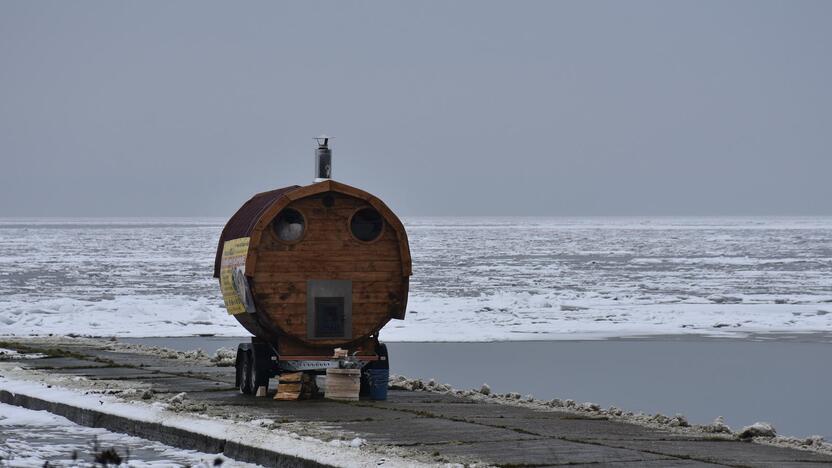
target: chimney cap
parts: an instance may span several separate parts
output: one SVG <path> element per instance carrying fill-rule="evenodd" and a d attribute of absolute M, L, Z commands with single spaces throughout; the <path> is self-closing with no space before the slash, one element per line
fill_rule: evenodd
<path fill-rule="evenodd" d="M 334 137 L 325 135 L 326 134 L 322 134 L 319 136 L 314 138 L 317 142 L 320 148 L 321 147 L 325 148 L 328 146 L 328 142 L 330 139 L 334 139 Z"/>

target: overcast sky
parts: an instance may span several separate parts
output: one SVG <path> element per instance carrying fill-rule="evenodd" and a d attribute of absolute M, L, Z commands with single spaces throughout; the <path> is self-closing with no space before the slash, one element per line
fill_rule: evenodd
<path fill-rule="evenodd" d="M 402 215 L 587 215 L 832 214 L 832 1 L 549 2 L 211 2 L 1 1 L 0 17 L 0 216 L 228 216 L 255 192 L 312 181 L 314 135 L 334 134 L 334 178 L 376 194 Z"/>

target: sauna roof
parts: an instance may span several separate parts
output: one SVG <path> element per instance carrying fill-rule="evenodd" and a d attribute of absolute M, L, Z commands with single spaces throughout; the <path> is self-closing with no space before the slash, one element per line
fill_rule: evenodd
<path fill-rule="evenodd" d="M 251 241 L 255 247 L 259 242 L 260 236 L 266 224 L 287 204 L 294 200 L 330 191 L 341 193 L 367 201 L 371 205 L 381 214 L 396 232 L 398 238 L 402 264 L 402 274 L 409 277 L 412 273 L 411 257 L 405 229 L 398 217 L 380 200 L 367 192 L 333 180 L 327 180 L 302 187 L 296 185 L 257 194 L 245 203 L 230 219 L 223 230 L 218 244 L 214 268 L 214 277 L 219 277 L 223 247 L 226 241 L 244 237 L 251 237 Z M 246 275 L 254 275 L 254 266 L 246 262 Z"/>
<path fill-rule="evenodd" d="M 218 244 L 214 268 L 214 277 L 218 279 L 220 272 L 220 268 L 223 246 L 226 241 L 249 236 L 257 223 L 268 208 L 287 193 L 300 188 L 300 186 L 294 185 L 256 194 L 244 204 L 238 210 L 230 219 L 223 230 Z"/>

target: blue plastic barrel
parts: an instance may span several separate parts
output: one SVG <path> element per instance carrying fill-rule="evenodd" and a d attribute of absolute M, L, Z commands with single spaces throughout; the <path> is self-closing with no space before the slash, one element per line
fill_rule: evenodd
<path fill-rule="evenodd" d="M 367 374 L 370 398 L 373 400 L 387 400 L 387 395 L 389 376 L 389 369 L 368 369 Z"/>

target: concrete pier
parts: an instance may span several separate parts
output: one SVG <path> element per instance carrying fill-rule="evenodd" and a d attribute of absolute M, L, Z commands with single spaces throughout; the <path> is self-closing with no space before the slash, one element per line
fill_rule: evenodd
<path fill-rule="evenodd" d="M 233 415 L 235 419 L 272 419 L 287 427 L 296 427 L 312 436 L 324 439 L 342 435 L 360 437 L 372 444 L 392 447 L 399 454 L 413 453 L 415 459 L 432 463 L 479 463 L 498 466 L 683 466 L 804 467 L 832 465 L 832 457 L 806 451 L 775 447 L 702 435 L 682 434 L 567 412 L 543 411 L 428 392 L 390 391 L 388 401 L 337 402 L 325 400 L 283 401 L 241 395 L 233 386 L 234 368 L 192 364 L 147 354 L 104 349 L 87 340 L 78 343 L 64 342 L 59 345 L 34 340 L 29 342 L 5 342 L 1 346 L 27 352 L 40 351 L 49 356 L 41 359 L 20 359 L 17 366 L 97 380 L 133 381 L 145 388 L 150 385 L 160 400 L 186 391 L 189 403 L 203 405 L 202 413 L 217 417 Z M 123 432 L 180 446 L 210 452 L 222 452 L 235 459 L 271 466 L 313 466 L 317 464 L 275 452 L 230 444 L 177 430 L 175 434 L 156 425 L 93 414 L 88 410 L 52 404 L 42 399 L 0 390 L 0 401 L 35 409 L 45 409 L 62 415 L 78 423 Z"/>

